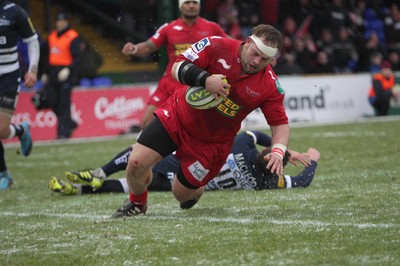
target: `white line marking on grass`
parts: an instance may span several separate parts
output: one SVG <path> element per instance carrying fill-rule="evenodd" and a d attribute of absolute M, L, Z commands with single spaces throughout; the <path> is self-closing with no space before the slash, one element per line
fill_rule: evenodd
<path fill-rule="evenodd" d="M 179 220 L 197 221 L 201 220 L 209 222 L 220 222 L 231 223 L 246 224 L 267 223 L 279 225 L 298 225 L 312 227 L 330 227 L 334 226 L 345 227 L 356 227 L 361 229 L 386 228 L 396 228 L 400 226 L 396 224 L 391 224 L 381 223 L 377 224 L 369 223 L 334 223 L 318 221 L 296 221 L 294 220 L 290 221 L 286 220 L 266 219 L 238 218 L 225 218 L 203 217 L 180 217 Z M 72 218 L 81 219 L 100 220 L 104 220 L 113 221 L 109 215 L 66 214 L 44 213 L 27 213 L 5 212 L 0 212 L 0 216 L 6 217 L 7 216 L 23 217 L 36 216 L 44 216 L 54 218 Z M 148 215 L 146 216 L 139 216 L 147 219 L 156 220 L 177 220 L 177 217 L 167 216 L 163 216 L 159 215 L 155 216 Z"/>
<path fill-rule="evenodd" d="M 330 131 L 326 132 L 313 134 L 314 137 L 322 137 L 333 138 L 352 137 L 383 137 L 387 135 L 386 132 L 380 131 L 379 132 L 371 131 L 356 132 L 352 131 L 348 132 L 331 132 Z"/>

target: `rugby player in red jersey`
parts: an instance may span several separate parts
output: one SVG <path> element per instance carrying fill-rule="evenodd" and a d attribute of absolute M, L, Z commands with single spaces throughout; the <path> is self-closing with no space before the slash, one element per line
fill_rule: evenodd
<path fill-rule="evenodd" d="M 123 46 L 122 53 L 126 55 L 132 55 L 140 57 L 150 55 L 159 49 L 164 45 L 166 45 L 169 61 L 162 78 L 161 78 L 155 91 L 150 97 L 143 117 L 140 125 L 142 129 L 153 119 L 153 112 L 159 105 L 163 103 L 173 94 L 176 89 L 184 86 L 173 78 L 171 74 L 171 68 L 177 56 L 187 49 L 194 43 L 205 37 L 215 35 L 225 37 L 226 35 L 221 27 L 217 23 L 209 21 L 199 16 L 200 10 L 200 0 L 193 1 L 179 0 L 179 8 L 181 12 L 181 17 L 169 23 L 166 23 L 159 28 L 155 34 L 146 41 L 136 44 L 129 42 Z"/>
<path fill-rule="evenodd" d="M 259 25 L 254 28 L 253 33 L 245 42 L 216 36 L 204 38 L 193 45 L 178 57 L 172 68 L 172 75 L 182 83 L 192 86 L 202 86 L 216 97 L 222 96 L 225 100 L 216 107 L 206 110 L 193 109 L 185 100 L 185 90 L 178 90 L 162 105 L 154 113 L 156 117 L 143 131 L 136 142 L 127 166 L 127 180 L 130 191 L 130 197 L 111 217 L 118 218 L 143 214 L 147 212 L 147 188 L 152 179 L 151 167 L 163 158 L 175 151 L 180 161 L 180 166 L 173 180 L 172 191 L 182 208 L 190 208 L 197 202 L 203 192 L 205 185 L 217 175 L 227 157 L 244 118 L 255 109 L 260 108 L 264 115 L 272 132 L 272 152 L 266 156 L 266 167 L 273 173 L 282 174 L 283 158 L 289 142 L 289 132 L 288 119 L 283 105 L 284 93 L 270 64 L 282 44 L 282 34 L 271 25 Z M 222 81 L 225 77 L 229 84 Z"/>

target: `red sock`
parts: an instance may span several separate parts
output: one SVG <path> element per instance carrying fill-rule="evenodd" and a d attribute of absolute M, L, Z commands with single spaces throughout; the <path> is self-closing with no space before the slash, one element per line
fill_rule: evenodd
<path fill-rule="evenodd" d="M 130 200 L 131 202 L 139 205 L 143 205 L 146 204 L 147 201 L 148 191 L 147 189 L 145 192 L 139 195 L 133 195 L 131 191 L 130 194 Z"/>

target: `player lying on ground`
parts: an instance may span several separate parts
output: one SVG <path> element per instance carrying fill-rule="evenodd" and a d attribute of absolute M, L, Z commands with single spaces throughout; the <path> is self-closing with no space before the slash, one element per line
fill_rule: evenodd
<path fill-rule="evenodd" d="M 320 155 L 316 149 L 310 148 L 307 153 L 301 154 L 295 151 L 290 150 L 286 153 L 284 163 L 288 161 L 297 166 L 298 162 L 306 166 L 299 175 L 295 176 L 272 174 L 265 168 L 265 163 L 262 157 L 270 152 L 270 148 L 265 149 L 260 153 L 257 148 L 256 144 L 266 147 L 271 146 L 271 137 L 266 134 L 259 131 L 247 131 L 239 134 L 235 139 L 234 145 L 224 165 L 216 178 L 210 181 L 206 186 L 206 190 L 227 189 L 257 189 L 255 190 L 307 187 L 311 184 L 315 173 Z M 129 192 L 125 178 L 117 179 L 105 179 L 110 175 L 119 171 L 125 170 L 128 159 L 132 150 L 130 147 L 121 152 L 110 161 L 100 168 L 93 170 L 86 170 L 75 172 L 65 172 L 66 176 L 72 183 L 79 183 L 83 185 L 70 184 L 56 177 L 52 177 L 49 184 L 49 188 L 53 191 L 67 195 L 114 192 Z M 149 189 L 151 191 L 171 191 L 171 181 L 178 168 L 179 161 L 174 155 L 170 155 L 153 167 L 153 179 Z"/>

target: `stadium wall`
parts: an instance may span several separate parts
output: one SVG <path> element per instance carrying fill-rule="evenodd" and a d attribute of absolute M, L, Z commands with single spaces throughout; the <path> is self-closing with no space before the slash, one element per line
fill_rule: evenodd
<path fill-rule="evenodd" d="M 290 123 L 316 123 L 333 122 L 354 121 L 360 118 L 375 115 L 368 101 L 367 96 L 371 83 L 371 76 L 367 74 L 362 75 L 329 76 L 283 77 L 279 79 L 281 84 L 285 91 L 285 104 Z M 72 115 L 79 125 L 71 137 L 78 138 L 118 135 L 128 131 L 131 126 L 139 123 L 145 109 L 148 97 L 155 89 L 157 83 L 146 83 L 137 85 L 123 86 L 116 86 L 85 89 L 78 87 L 74 89 L 72 97 Z M 34 92 L 20 92 L 17 108 L 12 120 L 14 124 L 26 121 L 31 124 L 32 136 L 34 140 L 55 140 L 57 123 L 55 114 L 49 110 L 36 110 L 31 100 Z M 260 128 L 265 127 L 266 123 L 261 111 L 257 110 L 248 116 L 243 123 L 243 127 L 250 128 Z"/>

